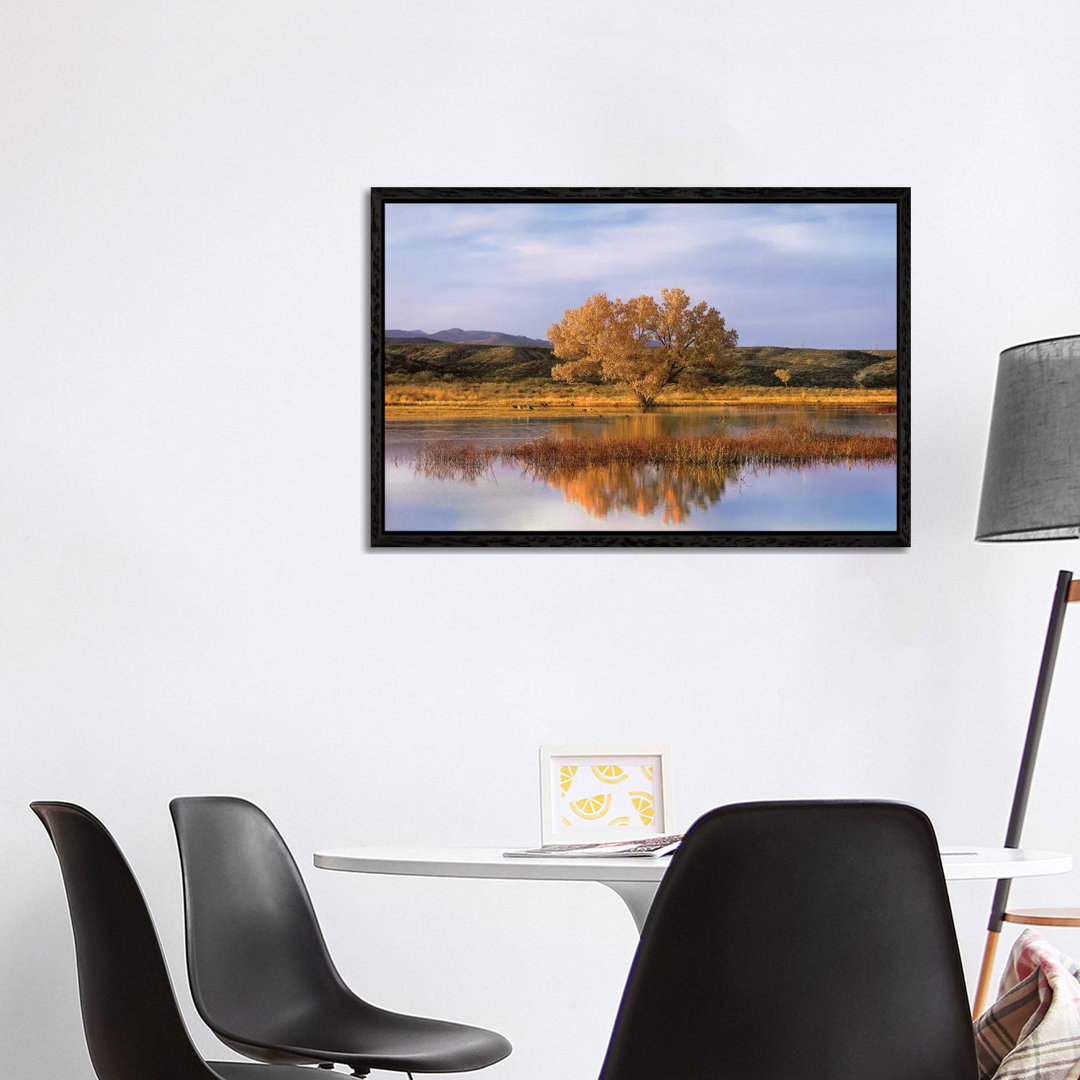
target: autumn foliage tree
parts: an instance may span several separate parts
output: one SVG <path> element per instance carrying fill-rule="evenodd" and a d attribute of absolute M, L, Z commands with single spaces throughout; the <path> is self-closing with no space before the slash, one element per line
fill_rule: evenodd
<path fill-rule="evenodd" d="M 566 310 L 561 321 L 547 331 L 555 357 L 564 361 L 552 368 L 552 378 L 568 382 L 600 380 L 625 385 L 635 394 L 643 409 L 652 406 L 662 389 L 675 382 L 701 386 L 707 376 L 727 370 L 734 362 L 733 351 L 738 339 L 737 331 L 727 328 L 724 319 L 716 309 L 701 301 L 693 307 L 683 289 L 662 289 L 660 302 L 645 294 L 628 300 L 610 299 L 603 292 L 594 295 L 578 308 Z"/>

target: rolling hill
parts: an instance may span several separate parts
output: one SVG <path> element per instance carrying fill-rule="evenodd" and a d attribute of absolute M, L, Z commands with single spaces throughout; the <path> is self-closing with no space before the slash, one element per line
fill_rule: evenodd
<path fill-rule="evenodd" d="M 520 380 L 548 378 L 554 361 L 549 346 L 505 344 L 457 343 L 410 336 L 388 339 L 384 345 L 386 375 L 438 379 L 448 377 L 470 381 L 516 382 Z M 771 347 L 737 347 L 735 351 L 735 364 L 726 374 L 713 379 L 714 384 L 736 386 L 780 386 L 774 371 L 783 368 L 791 372 L 790 387 L 851 388 L 860 385 L 868 389 L 896 387 L 896 351 L 831 350 Z"/>
<path fill-rule="evenodd" d="M 860 385 L 868 389 L 896 387 L 896 351 L 831 350 L 775 347 L 736 347 L 736 365 L 717 381 L 721 384 L 743 386 L 762 386 L 779 385 L 774 373 L 778 368 L 791 371 L 790 387 L 850 387 Z"/>
<path fill-rule="evenodd" d="M 490 345 L 471 343 L 458 343 L 408 338 L 386 340 L 384 349 L 386 374 L 437 377 L 449 376 L 465 380 L 514 382 L 525 379 L 549 378 L 553 361 L 550 348 L 514 345 Z"/>

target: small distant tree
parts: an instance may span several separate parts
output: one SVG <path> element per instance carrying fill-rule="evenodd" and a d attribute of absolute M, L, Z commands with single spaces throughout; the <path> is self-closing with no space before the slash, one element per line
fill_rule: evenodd
<path fill-rule="evenodd" d="M 786 388 L 788 385 L 791 378 L 791 372 L 787 369 L 778 369 L 773 372 L 775 377 L 781 381 Z"/>
<path fill-rule="evenodd" d="M 688 296 L 682 289 L 663 289 L 660 302 L 645 294 L 625 301 L 599 293 L 587 299 L 580 307 L 566 310 L 562 319 L 548 330 L 554 356 L 564 362 L 552 368 L 552 378 L 570 383 L 597 379 L 627 386 L 636 396 L 643 410 L 652 406 L 662 389 L 683 377 L 721 373 L 734 363 L 733 349 L 739 339 L 736 330 L 728 329 L 719 311 L 702 301 L 692 307 Z"/>

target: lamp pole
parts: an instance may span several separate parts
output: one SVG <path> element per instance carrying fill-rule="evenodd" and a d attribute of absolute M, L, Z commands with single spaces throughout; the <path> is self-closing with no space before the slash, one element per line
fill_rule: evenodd
<path fill-rule="evenodd" d="M 1042 731 L 1067 605 L 1071 601 L 1080 600 L 1080 581 L 1074 585 L 1071 571 L 1061 570 L 1058 576 L 1043 652 L 1004 844 L 1007 849 L 1019 847 Z M 976 1018 L 984 1011 L 989 993 L 992 973 L 1012 880 L 1006 877 L 997 881 L 991 908 L 987 935 L 972 1015 Z"/>

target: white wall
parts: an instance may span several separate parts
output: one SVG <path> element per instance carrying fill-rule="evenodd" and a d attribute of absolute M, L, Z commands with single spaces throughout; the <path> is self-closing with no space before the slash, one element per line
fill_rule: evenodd
<path fill-rule="evenodd" d="M 1 184 L 0 613 L 4 876 L 0 930 L 4 1071 L 38 1058 L 69 1078 L 91 1076 L 78 1018 L 70 936 L 55 858 L 26 804 L 35 797 L 75 800 L 98 812 L 126 849 L 151 902 L 200 1047 L 223 1054 L 192 1016 L 183 979 L 178 872 L 166 801 L 176 793 L 243 793 L 271 812 L 302 862 L 339 966 L 360 991 L 381 1004 L 490 1024 L 517 1044 L 492 1080 L 596 1076 L 635 937 L 617 897 L 595 886 L 368 879 L 310 870 L 313 849 L 356 842 L 521 843 L 536 840 L 536 747 L 543 742 L 667 741 L 676 749 L 676 797 L 683 825 L 710 805 L 743 798 L 846 795 L 903 798 L 929 810 L 944 842 L 1001 842 L 1056 570 L 1080 567 L 1075 545 L 976 546 L 972 539 L 997 352 L 1013 342 L 1078 331 L 1080 9 L 1073 3 L 666 2 L 211 2 L 11 0 L 0 13 Z M 913 545 L 910 551 L 372 552 L 366 549 L 367 189 L 374 185 L 910 185 L 913 190 Z M 1080 816 L 1074 812 L 1080 625 L 1068 626 L 1025 838 L 1032 845 L 1080 852 Z M 973 882 L 952 889 L 966 959 L 976 967 L 991 886 Z M 1077 874 L 1015 887 L 1029 903 L 1080 901 Z"/>

